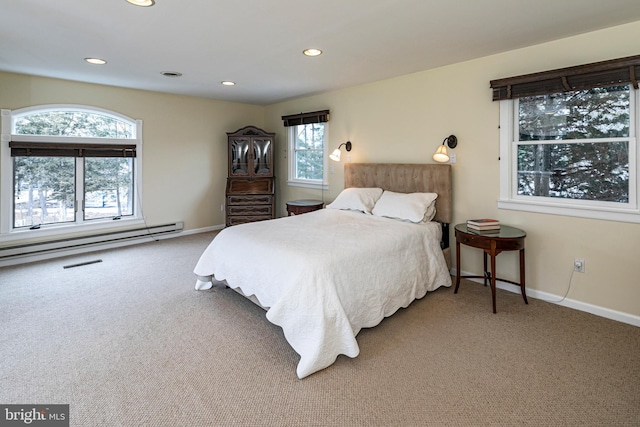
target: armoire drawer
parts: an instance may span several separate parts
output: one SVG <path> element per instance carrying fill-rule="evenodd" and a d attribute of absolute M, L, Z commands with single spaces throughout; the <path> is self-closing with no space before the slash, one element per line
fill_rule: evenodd
<path fill-rule="evenodd" d="M 227 218 L 227 226 L 230 226 L 258 221 L 269 220 L 273 218 L 269 215 L 228 215 Z"/>
<path fill-rule="evenodd" d="M 271 217 L 273 210 L 272 204 L 266 204 L 264 205 L 227 205 L 227 211 L 228 215 L 268 215 Z"/>
<path fill-rule="evenodd" d="M 264 204 L 273 204 L 273 195 L 227 195 L 227 205 L 241 205 Z"/>

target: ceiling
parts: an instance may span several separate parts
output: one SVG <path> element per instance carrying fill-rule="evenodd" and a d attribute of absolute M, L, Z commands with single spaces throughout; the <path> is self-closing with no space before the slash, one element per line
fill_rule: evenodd
<path fill-rule="evenodd" d="M 93 1 L 81 0 L 0 0 L 0 70 L 55 78 L 263 105 L 407 74 L 640 20 L 640 2 L 636 0 L 323 0 L 157 0 L 153 7 L 136 7 L 123 0 Z M 302 51 L 310 47 L 322 49 L 324 54 L 313 58 L 303 56 Z M 87 56 L 106 59 L 107 65 L 91 65 L 83 61 Z M 163 71 L 180 72 L 182 77 L 165 77 Z M 225 79 L 237 84 L 229 87 L 219 83 Z"/>

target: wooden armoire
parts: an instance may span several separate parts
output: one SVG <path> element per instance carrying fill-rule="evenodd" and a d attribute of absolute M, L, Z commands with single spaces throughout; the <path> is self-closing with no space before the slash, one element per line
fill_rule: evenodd
<path fill-rule="evenodd" d="M 228 132 L 228 174 L 226 190 L 226 226 L 231 226 L 239 224 L 275 218 L 275 190 L 273 171 L 274 143 L 275 133 L 270 133 L 254 126 L 247 126 L 234 132 Z"/>

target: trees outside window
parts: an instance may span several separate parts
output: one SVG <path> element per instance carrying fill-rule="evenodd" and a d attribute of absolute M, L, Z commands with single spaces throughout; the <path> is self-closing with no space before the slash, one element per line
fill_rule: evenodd
<path fill-rule="evenodd" d="M 118 218 L 133 215 L 133 158 L 85 158 L 85 199 L 84 216 L 84 220 L 103 218 Z"/>
<path fill-rule="evenodd" d="M 13 228 L 17 228 L 75 221 L 75 159 L 64 157 L 42 157 L 20 156 L 14 158 L 14 196 L 13 200 L 14 212 Z"/>
<path fill-rule="evenodd" d="M 294 127 L 295 139 L 295 179 L 315 180 L 320 181 L 323 176 L 324 133 L 325 127 L 325 123 L 315 123 L 313 124 L 300 125 Z"/>
<path fill-rule="evenodd" d="M 518 148 L 517 153 L 518 195 L 602 201 L 625 203 L 629 202 L 629 182 L 630 86 L 615 86 L 588 90 L 520 98 L 518 102 Z"/>
<path fill-rule="evenodd" d="M 310 187 L 319 187 L 326 186 L 327 174 L 326 175 L 327 126 L 326 122 L 289 126 L 290 165 L 289 163 L 289 184 Z"/>

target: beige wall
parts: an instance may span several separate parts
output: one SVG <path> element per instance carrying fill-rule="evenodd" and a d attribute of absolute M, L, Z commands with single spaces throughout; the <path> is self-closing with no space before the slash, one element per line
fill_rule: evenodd
<path fill-rule="evenodd" d="M 640 317 L 640 287 L 634 266 L 640 256 L 640 224 L 585 219 L 496 209 L 499 190 L 499 105 L 491 100 L 490 80 L 522 74 L 639 54 L 640 21 L 635 23 L 392 79 L 272 105 L 266 108 L 265 127 L 277 134 L 278 207 L 282 216 L 286 200 L 303 197 L 320 198 L 330 202 L 343 187 L 342 163 L 330 177 L 330 189 L 325 193 L 286 186 L 286 132 L 280 119 L 282 115 L 330 108 L 329 137 L 331 149 L 348 140 L 353 142 L 352 162 L 401 162 L 430 163 L 432 153 L 445 137 L 453 133 L 458 137 L 457 162 L 454 166 L 454 224 L 472 217 L 497 217 L 504 223 L 523 228 L 528 234 L 526 241 L 527 288 L 555 295 L 564 295 L 570 282 L 574 258 L 585 258 L 587 272 L 573 275 L 569 299 Z M 517 253 L 511 252 L 498 256 L 498 276 L 517 281 Z M 478 273 L 482 270 L 481 250 L 462 247 L 463 271 Z"/>
<path fill-rule="evenodd" d="M 250 124 L 262 127 L 264 118 L 264 108 L 260 106 L 104 86 L 0 72 L 0 108 L 14 109 L 43 104 L 83 104 L 111 110 L 143 121 L 143 212 L 149 226 L 184 220 L 186 229 L 196 229 L 224 225 L 224 214 L 219 207 L 225 200 L 224 192 L 227 173 L 227 150 L 226 133 Z"/>

